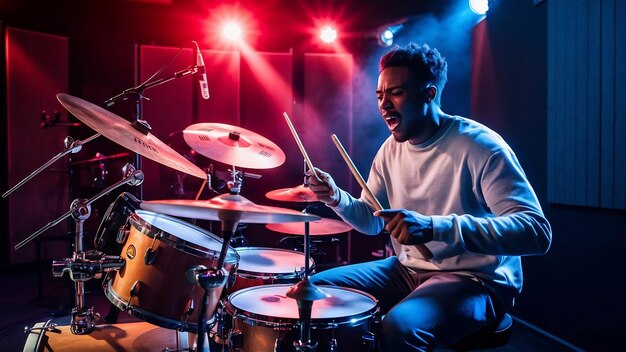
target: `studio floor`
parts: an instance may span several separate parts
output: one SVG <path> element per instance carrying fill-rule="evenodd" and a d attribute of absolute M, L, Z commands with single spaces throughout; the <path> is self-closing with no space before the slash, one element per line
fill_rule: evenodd
<path fill-rule="evenodd" d="M 53 277 L 50 268 L 46 263 L 38 266 L 33 265 L 10 269 L 3 269 L 0 278 L 0 286 L 4 289 L 0 299 L 0 351 L 30 351 L 57 350 L 73 346 L 71 350 L 81 351 L 86 348 L 79 343 L 76 337 L 65 331 L 48 340 L 48 349 L 37 349 L 32 337 L 28 341 L 28 334 L 24 332 L 24 328 L 48 321 L 56 323 L 61 327 L 68 326 L 71 318 L 70 311 L 73 306 L 73 284 L 66 275 L 62 278 Z M 98 345 L 112 351 L 160 351 L 175 348 L 176 333 L 172 330 L 157 327 L 142 321 L 122 311 L 116 324 L 112 325 L 101 323 L 98 327 L 97 343 L 90 344 L 88 350 L 94 350 Z M 569 352 L 581 350 L 549 334 L 535 328 L 531 325 L 514 317 L 513 332 L 509 343 L 502 347 L 484 351 L 504 351 L 517 352 L 536 351 Z M 99 281 L 94 280 L 86 284 L 85 306 L 94 307 L 94 311 L 104 316 L 108 314 L 111 304 L 99 286 Z M 220 351 L 213 345 L 211 351 Z"/>

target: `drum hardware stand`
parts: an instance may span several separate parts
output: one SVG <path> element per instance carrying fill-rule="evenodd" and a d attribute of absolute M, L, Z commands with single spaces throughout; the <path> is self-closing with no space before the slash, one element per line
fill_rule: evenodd
<path fill-rule="evenodd" d="M 322 291 L 314 284 L 309 280 L 310 276 L 310 226 L 309 222 L 305 222 L 304 240 L 305 260 L 305 275 L 303 279 L 287 291 L 286 296 L 297 300 L 299 316 L 301 321 L 300 330 L 300 339 L 293 343 L 296 352 L 316 352 L 318 343 L 310 340 L 311 332 L 311 314 L 313 301 L 328 297 L 328 295 Z"/>
<path fill-rule="evenodd" d="M 82 141 L 78 140 L 74 140 L 71 136 L 67 136 L 64 141 L 64 144 L 66 149 L 55 156 L 38 168 L 25 178 L 2 195 L 3 198 L 5 198 L 31 179 L 37 175 L 46 168 L 69 153 L 77 153 L 81 150 L 83 145 L 93 140 L 102 134 L 98 133 Z"/>
<path fill-rule="evenodd" d="M 206 321 L 205 317 L 209 298 L 209 293 L 213 290 L 220 287 L 225 287 L 228 277 L 223 268 L 228 252 L 230 241 L 238 225 L 241 214 L 223 211 L 217 212 L 222 224 L 222 235 L 223 241 L 218 262 L 215 268 L 206 268 L 202 266 L 195 267 L 188 269 L 188 276 L 190 272 L 194 275 L 194 283 L 200 285 L 204 290 L 203 297 L 200 308 L 197 325 L 197 338 L 196 351 L 203 351 L 204 347 L 205 337 L 204 339 Z"/>
<path fill-rule="evenodd" d="M 236 166 L 234 164 L 231 169 L 227 169 L 233 179 L 226 182 L 229 190 L 229 193 L 234 194 L 240 194 L 243 186 L 243 177 L 247 177 L 257 179 L 261 179 L 262 175 L 246 172 L 236 170 Z"/>
<path fill-rule="evenodd" d="M 297 300 L 299 316 L 301 321 L 300 330 L 300 340 L 292 342 L 296 352 L 313 352 L 317 351 L 317 342 L 311 340 L 311 314 L 313 301 L 328 297 L 328 295 L 321 290 L 314 284 L 310 280 L 310 225 L 308 221 L 304 223 L 304 243 L 305 265 L 305 270 L 303 279 L 288 290 L 286 296 Z M 306 171 L 308 164 L 305 159 L 304 166 L 305 172 L 304 185 L 307 185 Z M 302 212 L 306 214 L 306 207 Z"/>
<path fill-rule="evenodd" d="M 53 276 L 62 277 L 64 272 L 69 272 L 71 280 L 75 282 L 75 307 L 72 311 L 71 330 L 72 334 L 88 334 L 94 329 L 94 318 L 99 315 L 93 313 L 93 308 L 84 309 L 84 282 L 92 278 L 100 277 L 102 273 L 119 269 L 124 265 L 124 261 L 121 257 L 101 255 L 99 259 L 88 259 L 83 249 L 83 223 L 91 215 L 91 204 L 113 190 L 126 184 L 135 186 L 143 182 L 144 176 L 142 170 L 136 170 L 128 163 L 125 168 L 125 178 L 108 187 L 89 200 L 83 199 L 75 199 L 70 206 L 70 210 L 54 221 L 48 224 L 15 246 L 16 250 L 38 236 L 45 231 L 71 216 L 75 222 L 74 257 L 61 260 L 53 260 Z M 88 254 L 93 255 L 93 251 Z"/>

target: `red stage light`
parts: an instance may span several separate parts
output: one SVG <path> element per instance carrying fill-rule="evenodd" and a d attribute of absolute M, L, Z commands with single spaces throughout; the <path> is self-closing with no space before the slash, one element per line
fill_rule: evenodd
<path fill-rule="evenodd" d="M 240 24 L 236 22 L 228 22 L 223 25 L 221 30 L 221 34 L 224 39 L 229 41 L 236 42 L 241 40 L 243 36 L 243 30 Z"/>
<path fill-rule="evenodd" d="M 320 31 L 320 39 L 325 43 L 332 43 L 336 40 L 338 36 L 337 31 L 336 29 L 332 27 L 327 25 L 327 26 L 322 27 Z"/>

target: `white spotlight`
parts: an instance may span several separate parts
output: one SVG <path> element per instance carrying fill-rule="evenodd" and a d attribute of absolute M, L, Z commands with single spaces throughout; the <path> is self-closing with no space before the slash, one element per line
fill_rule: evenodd
<path fill-rule="evenodd" d="M 382 29 L 377 37 L 378 43 L 382 46 L 388 47 L 391 46 L 394 42 L 395 35 L 402 29 L 403 25 L 404 24 L 396 24 L 398 25 L 393 25 L 386 27 Z"/>
<path fill-rule="evenodd" d="M 325 43 L 330 43 L 334 42 L 337 38 L 337 33 L 336 29 L 330 26 L 325 26 L 321 28 L 320 33 L 320 39 Z"/>
<path fill-rule="evenodd" d="M 471 10 L 475 13 L 479 15 L 484 15 L 489 9 L 488 0 L 469 0 L 469 6 Z"/>

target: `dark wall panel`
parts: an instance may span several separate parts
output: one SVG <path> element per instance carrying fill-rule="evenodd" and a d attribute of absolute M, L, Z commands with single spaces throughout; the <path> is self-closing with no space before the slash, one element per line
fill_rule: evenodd
<path fill-rule="evenodd" d="M 67 127 L 53 126 L 44 129 L 40 128 L 42 110 L 52 115 L 56 111 L 60 112 L 61 120 L 67 121 L 67 113 L 56 99 L 56 93 L 68 91 L 68 38 L 11 28 L 7 28 L 5 42 L 7 93 L 7 115 L 8 185 L 13 186 L 64 149 L 63 141 L 67 134 Z M 35 260 L 37 240 L 16 251 L 12 250 L 15 245 L 64 213 L 69 209 L 68 192 L 68 173 L 66 160 L 61 160 L 49 167 L 40 174 L 13 193 L 8 198 L 10 247 L 9 259 L 12 264 Z M 63 222 L 39 236 L 42 258 L 61 258 L 67 256 L 68 242 L 73 239 L 67 234 L 68 228 L 67 223 Z M 54 241 L 46 240 L 56 237 L 68 240 Z"/>
<path fill-rule="evenodd" d="M 203 51 L 203 55 L 209 84 L 210 98 L 205 101 L 201 96 L 199 86 L 199 75 L 187 76 L 150 88 L 144 95 L 150 99 L 143 102 L 143 117 L 152 126 L 152 133 L 182 155 L 201 168 L 207 167 L 212 162 L 201 155 L 194 153 L 184 140 L 182 131 L 191 125 L 200 122 L 225 123 L 238 125 L 240 119 L 239 114 L 239 54 L 235 52 L 215 51 Z M 143 187 L 144 199 L 183 198 L 194 198 L 200 188 L 202 180 L 161 165 L 143 157 L 141 165 L 146 177 Z M 153 46 L 141 46 L 139 58 L 140 81 L 142 82 L 156 72 L 176 54 L 177 48 Z M 196 63 L 193 49 L 184 49 L 168 68 L 156 78 L 169 77 L 175 72 L 182 70 L 188 66 Z"/>
<path fill-rule="evenodd" d="M 298 205 L 268 200 L 265 195 L 269 191 L 281 188 L 294 187 L 302 183 L 302 165 L 298 158 L 299 153 L 283 116 L 283 111 L 293 117 L 293 104 L 294 100 L 292 87 L 293 77 L 293 57 L 291 53 L 275 53 L 257 52 L 242 56 L 241 77 L 241 126 L 268 139 L 274 143 L 285 153 L 286 159 L 284 163 L 278 167 L 263 169 L 240 169 L 244 171 L 260 175 L 260 179 L 245 177 L 242 195 L 255 203 L 283 207 L 298 207 Z M 270 231 L 260 224 L 250 226 L 245 232 L 250 244 L 274 247 L 278 247 L 283 234 Z"/>
<path fill-rule="evenodd" d="M 341 143 L 352 159 L 354 154 L 352 137 L 353 115 L 353 93 L 354 61 L 351 54 L 305 54 L 304 61 L 304 105 L 302 119 L 298 121 L 302 135 L 302 141 L 305 145 L 309 156 L 315 166 L 330 173 L 338 186 L 346 190 L 350 191 L 354 182 L 353 176 L 331 139 L 331 134 L 336 134 Z M 337 236 L 340 240 L 340 252 L 343 260 L 350 261 L 352 257 L 352 239 L 357 237 L 349 233 Z M 369 238 L 365 238 L 361 235 L 357 238 L 364 242 L 356 248 L 361 255 L 369 256 L 371 246 L 376 244 Z M 354 196 L 359 197 L 360 193 L 360 188 L 352 192 Z M 359 170 L 365 178 L 370 170 Z M 334 216 L 334 214 L 328 214 L 320 213 L 320 215 Z"/>
<path fill-rule="evenodd" d="M 622 21 L 616 20 L 626 13 L 626 8 L 621 1 L 576 1 L 564 2 L 553 1 L 548 3 L 548 110 L 549 172 L 548 185 L 550 201 L 562 204 L 626 209 L 626 161 L 623 156 L 626 144 L 622 136 L 625 132 L 626 119 L 623 113 L 623 84 L 626 74 L 620 63 L 624 60 L 625 47 Z"/>

